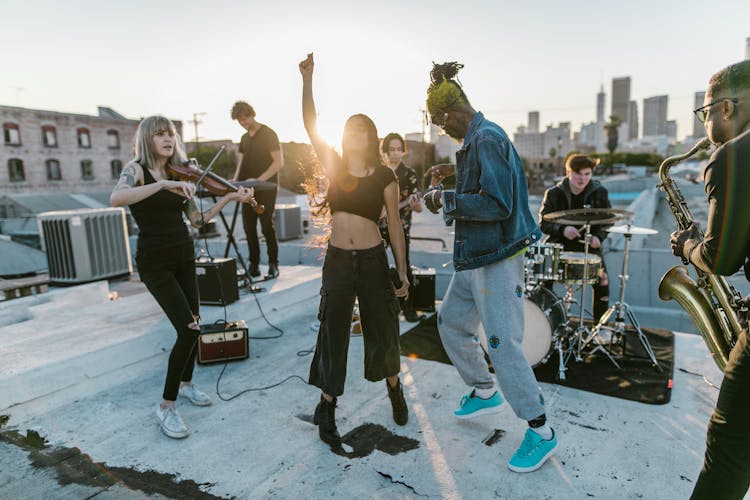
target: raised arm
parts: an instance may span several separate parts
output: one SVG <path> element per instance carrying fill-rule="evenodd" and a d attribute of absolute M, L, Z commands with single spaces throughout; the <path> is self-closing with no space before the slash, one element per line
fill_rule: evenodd
<path fill-rule="evenodd" d="M 314 150 L 319 160 L 324 168 L 327 172 L 331 171 L 335 161 L 336 154 L 320 135 L 317 130 L 317 115 L 313 95 L 312 85 L 314 65 L 313 53 L 309 53 L 306 59 L 299 63 L 299 69 L 302 76 L 303 85 L 302 92 L 302 108 L 304 125 L 312 144 Z"/>

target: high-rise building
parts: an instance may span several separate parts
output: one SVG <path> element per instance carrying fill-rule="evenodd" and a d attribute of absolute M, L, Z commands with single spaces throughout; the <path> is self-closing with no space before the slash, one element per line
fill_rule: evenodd
<path fill-rule="evenodd" d="M 627 120 L 626 120 L 629 124 L 628 128 L 629 132 L 627 139 L 637 139 L 638 137 L 639 124 L 638 115 L 638 107 L 636 101 L 629 101 Z"/>
<path fill-rule="evenodd" d="M 539 133 L 539 111 L 530 111 L 528 114 L 528 131 L 534 133 Z"/>
<path fill-rule="evenodd" d="M 665 127 L 667 137 L 673 140 L 676 140 L 677 134 L 677 124 L 676 120 L 670 120 L 666 122 Z"/>
<path fill-rule="evenodd" d="M 628 113 L 629 109 L 630 95 L 630 88 L 631 84 L 630 77 L 620 77 L 618 78 L 613 78 L 612 83 L 611 115 L 616 116 L 620 119 L 621 122 L 627 122 L 629 117 Z"/>
<path fill-rule="evenodd" d="M 749 36 L 746 40 L 745 57 L 746 60 L 750 60 L 750 38 Z"/>
<path fill-rule="evenodd" d="M 603 83 L 600 88 L 600 92 L 597 95 L 596 119 L 596 123 L 603 123 L 605 120 L 605 103 L 606 95 L 603 89 Z"/>
<path fill-rule="evenodd" d="M 647 98 L 643 100 L 643 136 L 667 135 L 667 119 L 668 95 L 660 95 Z"/>
<path fill-rule="evenodd" d="M 693 125 L 693 132 L 692 134 L 694 138 L 697 138 L 705 136 L 705 128 L 703 123 L 699 121 L 697 117 L 694 116 Z M 705 96 L 705 91 L 699 91 L 695 92 L 694 99 L 694 110 L 702 106 L 704 102 Z"/>

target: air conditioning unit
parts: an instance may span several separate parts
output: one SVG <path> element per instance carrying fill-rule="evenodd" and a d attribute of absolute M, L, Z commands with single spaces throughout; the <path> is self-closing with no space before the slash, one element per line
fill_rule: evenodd
<path fill-rule="evenodd" d="M 50 282 L 58 284 L 78 284 L 132 273 L 131 253 L 127 233 L 126 215 L 124 208 L 98 208 L 45 212 L 37 215 L 37 220 L 42 248 L 46 252 Z"/>
<path fill-rule="evenodd" d="M 278 240 L 281 241 L 301 238 L 302 232 L 301 210 L 299 205 L 295 204 L 276 204 L 274 211 L 274 223 L 276 230 Z"/>

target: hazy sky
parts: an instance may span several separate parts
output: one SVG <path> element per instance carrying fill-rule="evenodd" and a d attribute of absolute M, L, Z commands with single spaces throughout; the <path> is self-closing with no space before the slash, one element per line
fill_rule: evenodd
<path fill-rule="evenodd" d="M 668 119 L 678 120 L 678 138 L 692 133 L 693 93 L 704 88 L 711 73 L 744 57 L 745 39 L 750 36 L 750 0 L 630 0 L 622 2 L 579 0 L 471 0 L 349 1 L 307 0 L 182 1 L 0 0 L 1 23 L 0 104 L 91 114 L 103 104 L 132 119 L 159 113 L 184 122 L 185 140 L 193 140 L 192 113 L 202 112 L 199 134 L 205 139 L 239 138 L 243 130 L 228 115 L 233 101 L 244 98 L 256 108 L 258 120 L 274 128 L 282 141 L 308 141 L 301 120 L 301 81 L 297 64 L 310 50 L 316 54 L 315 92 L 321 131 L 334 145 L 338 143 L 346 117 L 360 111 L 373 117 L 381 137 L 389 132 L 419 132 L 431 62 L 460 61 L 466 66 L 458 75 L 474 107 L 512 133 L 531 109 L 540 111 L 541 126 L 571 120 L 574 130 L 595 119 L 595 96 L 603 82 L 610 114 L 611 77 L 632 76 L 631 99 L 637 100 L 641 114 L 644 97 L 669 94 Z"/>

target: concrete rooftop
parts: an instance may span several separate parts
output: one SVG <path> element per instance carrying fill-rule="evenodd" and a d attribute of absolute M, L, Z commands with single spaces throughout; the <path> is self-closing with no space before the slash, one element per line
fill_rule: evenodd
<path fill-rule="evenodd" d="M 72 498 L 472 498 L 549 499 L 612 498 L 676 499 L 689 497 L 702 462 L 707 421 L 716 401 L 721 376 L 699 335 L 676 333 L 674 385 L 670 403 L 650 406 L 552 384 L 542 383 L 550 423 L 558 433 L 560 445 L 554 457 L 539 470 L 528 475 L 512 473 L 505 465 L 521 441 L 526 425 L 506 407 L 501 414 L 460 422 L 451 413 L 466 389 L 452 365 L 402 357 L 402 374 L 410 421 L 404 428 L 393 424 L 384 383 L 372 384 L 362 378 L 363 355 L 361 336 L 352 336 L 346 390 L 337 408 L 337 427 L 354 449 L 348 456 L 333 453 L 317 436 L 317 429 L 311 422 L 319 391 L 294 377 L 274 388 L 242 393 L 248 389 L 271 386 L 295 375 L 306 379 L 317 332 L 312 328 L 319 300 L 320 262 L 309 248 L 289 259 L 290 246 L 282 243 L 282 256 L 286 255 L 279 279 L 261 284 L 267 289 L 257 294 L 242 292 L 239 301 L 226 307 L 201 306 L 203 322 L 246 320 L 251 336 L 264 337 L 283 335 L 273 339 L 251 339 L 249 360 L 196 368 L 194 382 L 214 399 L 214 405 L 203 409 L 178 400 L 178 407 L 192 433 L 185 440 L 173 440 L 161 434 L 153 412 L 161 397 L 164 375 L 174 332 L 156 303 L 138 280 L 91 283 L 0 303 L 0 499 Z M 441 228 L 438 217 L 421 213 L 413 234 L 445 237 L 448 249 L 433 241 L 415 241 L 412 248 L 436 267 L 450 259 L 452 228 Z M 414 325 L 402 322 L 402 334 Z M 296 258 L 310 265 L 292 265 Z"/>
<path fill-rule="evenodd" d="M 138 282 L 96 283 L 62 289 L 2 304 L 27 309 L 34 318 L 0 328 L 3 362 L 0 368 L 0 414 L 9 416 L 0 445 L 0 498 L 201 498 L 284 498 L 588 498 L 687 498 L 702 462 L 706 424 L 718 392 L 701 377 L 679 371 L 679 367 L 702 375 L 718 386 L 721 377 L 699 336 L 677 334 L 673 395 L 670 404 L 655 406 L 616 399 L 551 384 L 542 384 L 550 421 L 561 439 L 557 455 L 535 473 L 520 475 L 509 471 L 505 464 L 521 440 L 525 425 L 507 408 L 499 415 L 458 422 L 450 413 L 466 389 L 452 366 L 424 360 L 402 358 L 403 381 L 411 418 L 405 428 L 393 424 L 384 386 L 363 380 L 361 337 L 352 337 L 346 394 L 340 399 L 337 421 L 342 435 L 356 429 L 355 458 L 337 455 L 318 439 L 311 417 L 319 392 L 296 378 L 272 389 L 245 393 L 228 401 L 219 400 L 217 386 L 224 400 L 247 389 L 273 385 L 294 374 L 306 378 L 311 356 L 299 353 L 314 346 L 316 333 L 311 327 L 317 308 L 321 269 L 309 266 L 283 266 L 280 279 L 266 283 L 266 293 L 245 294 L 225 311 L 228 320 L 245 319 L 253 337 L 279 334 L 263 318 L 284 331 L 280 338 L 250 341 L 251 359 L 226 365 L 198 366 L 193 381 L 213 396 L 214 405 L 204 409 L 177 402 L 192 433 L 186 440 L 171 440 L 160 432 L 153 412 L 160 397 L 173 330 L 151 297 Z M 70 455 L 76 447 L 85 457 L 85 463 L 114 482 L 113 486 L 75 478 L 78 465 L 47 465 L 39 456 Z M 225 317 L 222 307 L 202 306 L 205 323 Z M 48 449 L 33 451 L 30 429 L 46 440 Z M 14 433 L 21 444 L 7 441 Z M 495 437 L 491 447 L 482 441 Z M 402 322 L 402 332 L 413 326 Z"/>

